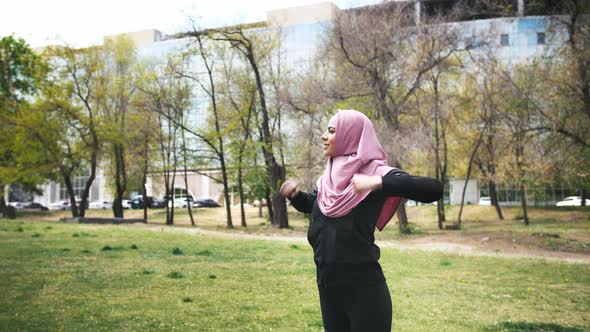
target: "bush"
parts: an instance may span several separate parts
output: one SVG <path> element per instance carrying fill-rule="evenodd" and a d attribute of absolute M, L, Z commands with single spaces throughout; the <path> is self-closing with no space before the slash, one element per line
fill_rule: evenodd
<path fill-rule="evenodd" d="M 167 277 L 174 279 L 180 279 L 185 277 L 185 275 L 181 272 L 175 271 L 168 273 Z"/>
<path fill-rule="evenodd" d="M 177 247 L 173 249 L 172 252 L 173 255 L 184 255 L 184 251 L 181 249 Z"/>

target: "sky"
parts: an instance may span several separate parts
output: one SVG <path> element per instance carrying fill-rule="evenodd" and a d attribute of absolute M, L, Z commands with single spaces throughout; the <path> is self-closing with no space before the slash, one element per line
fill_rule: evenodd
<path fill-rule="evenodd" d="M 254 22 L 266 20 L 266 11 L 325 2 L 320 0 L 146 0 L 8 0 L 1 5 L 0 20 L 0 37 L 13 34 L 24 39 L 33 47 L 61 44 L 78 47 L 101 44 L 104 36 L 153 28 L 167 34 L 183 31 L 191 27 L 190 18 L 194 18 L 200 27 L 216 27 L 233 24 Z M 377 3 L 381 0 L 332 0 L 334 4 L 341 9 Z"/>

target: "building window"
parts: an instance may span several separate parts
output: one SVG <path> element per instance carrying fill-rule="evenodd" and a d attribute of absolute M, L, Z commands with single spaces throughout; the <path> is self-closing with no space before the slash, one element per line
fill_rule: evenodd
<path fill-rule="evenodd" d="M 509 35 L 507 34 L 501 34 L 500 38 L 500 42 L 501 46 L 509 46 Z"/>
<path fill-rule="evenodd" d="M 175 199 L 179 198 L 194 197 L 194 195 L 189 191 L 188 191 L 184 188 L 179 187 L 175 187 L 174 190 L 174 197 Z"/>
<path fill-rule="evenodd" d="M 537 45 L 544 45 L 545 43 L 545 33 L 541 32 L 542 33 L 537 33 Z"/>
<path fill-rule="evenodd" d="M 73 191 L 76 199 L 80 199 L 82 197 L 85 187 L 86 183 L 90 176 L 90 169 L 84 169 L 84 173 L 75 175 L 71 177 Z M 68 200 L 69 196 L 66 185 L 61 182 L 60 187 L 59 200 Z"/>

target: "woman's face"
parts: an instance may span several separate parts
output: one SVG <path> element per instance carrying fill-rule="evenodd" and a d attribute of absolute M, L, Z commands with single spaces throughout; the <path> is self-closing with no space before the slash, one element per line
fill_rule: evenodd
<path fill-rule="evenodd" d="M 324 143 L 323 148 L 324 156 L 329 157 L 335 157 L 335 146 L 336 128 L 329 126 L 327 130 L 321 137 Z"/>

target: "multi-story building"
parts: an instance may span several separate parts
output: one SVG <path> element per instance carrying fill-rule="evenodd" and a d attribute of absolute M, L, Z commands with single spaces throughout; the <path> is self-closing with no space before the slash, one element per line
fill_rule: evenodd
<path fill-rule="evenodd" d="M 463 33 L 464 43 L 472 43 L 485 36 L 492 45 L 498 58 L 507 63 L 524 62 L 542 54 L 552 45 L 548 45 L 560 32 L 550 28 L 550 17 L 546 15 L 548 9 L 544 2 L 534 1 L 534 6 L 527 7 L 530 1 L 520 0 L 513 2 L 511 9 L 493 14 L 489 12 L 478 12 L 478 1 L 470 1 L 461 17 L 453 22 L 445 23 L 457 25 Z M 338 9 L 332 2 L 319 3 L 319 4 L 268 11 L 266 21 L 250 25 L 256 29 L 268 29 L 280 31 L 281 35 L 280 51 L 282 58 L 290 68 L 303 68 L 310 64 L 333 20 L 343 11 L 354 10 L 375 9 L 375 6 L 351 9 Z M 172 52 L 184 50 L 191 40 L 187 38 L 178 38 L 182 35 L 167 35 L 154 29 L 126 33 L 136 44 L 140 57 L 163 57 Z M 222 187 L 207 176 L 191 171 L 189 188 L 185 188 L 184 181 L 179 172 L 175 181 L 178 191 L 196 197 L 222 199 Z M 449 12 L 458 1 L 453 0 L 390 1 L 386 6 L 397 6 L 404 5 L 412 10 L 415 17 L 414 25 L 424 21 L 426 16 Z M 46 204 L 64 199 L 68 196 L 60 183 L 52 183 L 45 186 L 43 195 L 35 197 L 35 201 Z M 107 188 L 104 172 L 100 171 L 93 185 L 89 200 L 96 201 L 110 200 L 112 196 Z M 450 182 L 449 200 L 452 205 L 459 202 L 465 181 L 459 178 L 453 178 Z M 466 203 L 476 203 L 481 195 L 477 181 L 473 180 L 468 183 L 466 195 Z M 154 173 L 149 181 L 149 194 L 157 196 L 163 195 L 162 177 Z M 570 193 L 562 189 L 547 200 L 556 201 Z M 85 176 L 81 175 L 76 181 L 83 184 Z M 513 195 L 506 194 L 506 201 L 512 200 Z M 78 186 L 74 190 L 80 193 L 82 188 Z M 105 39 L 116 37 L 108 35 Z"/>

